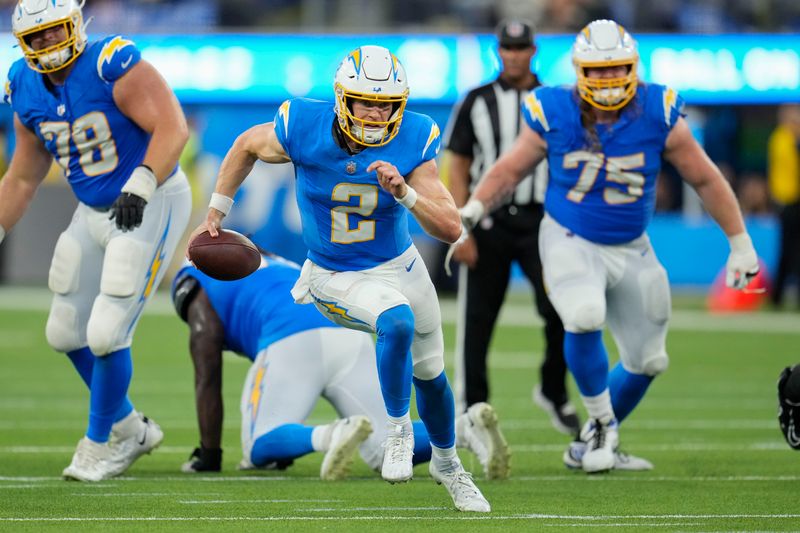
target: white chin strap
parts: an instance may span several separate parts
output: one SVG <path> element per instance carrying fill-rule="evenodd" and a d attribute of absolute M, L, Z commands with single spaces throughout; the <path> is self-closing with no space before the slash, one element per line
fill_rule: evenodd
<path fill-rule="evenodd" d="M 71 56 L 71 48 L 66 48 L 61 50 L 55 51 L 45 55 L 38 57 L 38 61 L 41 66 L 48 69 L 57 68 L 64 64 Z"/>
<path fill-rule="evenodd" d="M 614 105 L 623 100 L 625 96 L 625 92 L 624 88 L 618 87 L 610 88 L 595 90 L 592 96 L 594 101 L 603 105 Z"/>
<path fill-rule="evenodd" d="M 380 142 L 384 139 L 386 128 L 363 128 L 359 125 L 353 124 L 351 127 L 352 135 L 358 139 L 363 139 L 364 142 L 368 144 L 375 144 Z M 362 128 L 364 133 L 362 138 Z"/>

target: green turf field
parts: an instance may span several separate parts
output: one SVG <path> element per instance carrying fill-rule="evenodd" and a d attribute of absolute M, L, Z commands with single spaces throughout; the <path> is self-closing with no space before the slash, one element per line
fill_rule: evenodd
<path fill-rule="evenodd" d="M 199 477 L 179 473 L 179 468 L 197 442 L 186 328 L 163 303 L 142 319 L 134 346 L 135 371 L 130 395 L 138 408 L 159 422 L 167 434 L 161 448 L 132 466 L 126 476 L 95 485 L 61 481 L 60 475 L 84 429 L 89 395 L 65 357 L 51 352 L 44 340 L 45 311 L 41 310 L 42 294 L 0 292 L 0 530 L 231 531 L 280 530 L 373 531 L 572 530 L 786 531 L 799 529 L 800 455 L 786 447 L 777 427 L 775 381 L 782 366 L 800 361 L 800 315 L 777 313 L 711 318 L 692 304 L 676 310 L 668 343 L 672 367 L 655 383 L 637 412 L 622 425 L 622 447 L 655 463 L 657 469 L 648 473 L 614 473 L 590 477 L 565 470 L 560 459 L 567 440 L 551 429 L 545 416 L 529 401 L 541 349 L 541 333 L 521 300 L 506 311 L 503 327 L 497 332 L 491 359 L 493 401 L 513 452 L 511 480 L 478 483 L 494 508 L 490 515 L 467 515 L 454 511 L 445 490 L 432 482 L 425 466 L 417 466 L 415 479 L 407 485 L 389 486 L 358 460 L 350 480 L 327 484 L 316 479 L 321 457 L 313 455 L 300 459 L 286 472 L 239 473 L 234 468 L 240 457 L 238 441 L 238 397 L 248 362 L 230 355 L 225 362 L 225 394 L 228 410 L 223 474 Z M 319 405 L 310 422 L 327 422 L 334 412 L 326 405 Z M 454 325 L 447 320 L 445 336 L 448 347 L 453 345 Z M 465 451 L 463 462 L 478 474 L 479 464 Z M 452 302 L 444 302 L 445 319 L 452 317 Z"/>

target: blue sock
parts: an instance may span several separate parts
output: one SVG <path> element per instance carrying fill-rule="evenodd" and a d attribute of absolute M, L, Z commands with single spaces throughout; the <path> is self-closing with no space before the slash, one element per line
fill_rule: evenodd
<path fill-rule="evenodd" d="M 76 370 L 88 388 L 91 388 L 92 373 L 95 361 L 95 356 L 88 347 L 84 347 L 77 350 L 71 351 L 66 354 L 73 364 Z M 124 418 L 133 410 L 133 406 L 126 394 L 122 405 L 115 415 L 113 421 L 116 422 Z"/>
<path fill-rule="evenodd" d="M 602 393 L 608 386 L 608 356 L 602 340 L 602 331 L 596 331 L 585 333 L 576 333 L 566 332 L 564 342 L 564 356 L 568 366 L 582 395 L 589 397 L 596 396 Z"/>
<path fill-rule="evenodd" d="M 412 461 L 414 465 L 427 462 L 431 459 L 432 450 L 429 436 L 424 424 L 420 420 L 413 423 L 414 440 L 415 442 Z"/>
<path fill-rule="evenodd" d="M 377 338 L 376 349 L 378 376 L 386 409 L 389 416 L 400 417 L 408 413 L 410 405 L 412 368 L 410 352 L 410 348 L 414 333 L 414 318 L 413 313 L 408 305 L 401 305 L 385 311 L 379 316 L 376 324 Z"/>
<path fill-rule="evenodd" d="M 413 382 L 415 386 L 418 412 L 428 432 L 430 443 L 439 448 L 449 448 L 454 446 L 455 440 L 455 413 L 454 398 L 444 371 L 439 376 L 432 380 L 425 381 L 414 377 Z"/>
<path fill-rule="evenodd" d="M 132 365 L 130 348 L 125 348 L 101 357 L 96 357 L 92 373 L 90 392 L 90 405 L 89 424 L 86 435 L 90 439 L 96 442 L 106 442 L 116 415 L 123 406 L 132 374 Z"/>
<path fill-rule="evenodd" d="M 652 376 L 631 373 L 624 369 L 621 363 L 617 363 L 609 375 L 609 388 L 614 412 L 619 422 L 622 422 L 634 409 L 642 399 L 653 379 Z"/>
<path fill-rule="evenodd" d="M 256 466 L 263 466 L 272 462 L 297 458 L 314 451 L 312 444 L 312 433 L 314 428 L 297 424 L 284 424 L 259 437 L 254 443 L 251 452 L 250 461 Z"/>

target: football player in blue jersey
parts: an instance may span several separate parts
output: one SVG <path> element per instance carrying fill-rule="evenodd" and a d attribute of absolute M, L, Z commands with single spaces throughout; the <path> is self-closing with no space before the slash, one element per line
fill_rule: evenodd
<path fill-rule="evenodd" d="M 134 43 L 117 35 L 89 43 L 79 1 L 73 0 L 20 0 L 12 15 L 12 29 L 24 56 L 10 67 L 5 98 L 14 112 L 15 150 L 8 170 L 0 183 L 0 241 L 22 216 L 55 157 L 79 202 L 71 223 L 58 239 L 49 273 L 49 288 L 55 293 L 46 327 L 47 341 L 55 350 L 66 353 L 90 391 L 89 424 L 64 475 L 67 479 L 98 481 L 124 472 L 137 457 L 156 448 L 164 436 L 159 426 L 136 411 L 126 396 L 132 373 L 130 343 L 143 307 L 155 290 L 187 224 L 191 205 L 189 185 L 176 163 L 188 136 L 185 119 L 176 98 L 155 69 L 142 59 Z"/>
<path fill-rule="evenodd" d="M 354 453 L 358 448 L 365 462 L 376 471 L 381 469 L 384 451 L 381 445 L 386 435 L 384 409 L 374 363 L 375 349 L 370 333 L 338 327 L 311 307 L 296 305 L 289 292 L 301 274 L 298 266 L 277 256 L 263 255 L 261 267 L 252 275 L 237 281 L 218 281 L 187 265 L 175 277 L 172 293 L 176 311 L 189 326 L 191 354 L 195 370 L 196 405 L 200 430 L 200 445 L 182 469 L 186 472 L 220 471 L 221 467 L 222 401 L 222 350 L 229 349 L 253 361 L 242 390 L 241 403 L 242 468 L 283 467 L 297 458 L 315 451 L 324 453 L 320 475 L 323 480 L 341 479 L 346 475 Z M 502 436 L 496 427 L 488 427 L 478 418 L 469 427 L 461 428 L 460 441 L 475 453 L 488 475 L 495 463 L 503 460 Z M 304 424 L 320 396 L 329 401 L 341 417 L 330 424 L 311 426 Z M 415 464 L 431 459 L 431 447 L 425 425 L 414 421 L 415 447 L 413 459 Z"/>
<path fill-rule="evenodd" d="M 348 328 L 377 333 L 377 368 L 384 402 L 390 421 L 381 475 L 389 482 L 405 482 L 411 478 L 414 439 L 409 411 L 412 380 L 416 389 L 418 410 L 434 445 L 429 470 L 435 480 L 445 485 L 459 510 L 489 512 L 490 506 L 462 466 L 455 449 L 454 398 L 445 375 L 440 311 L 435 290 L 420 255 L 410 239 L 406 210 L 410 211 L 428 234 L 446 242 L 456 241 L 462 228 L 453 199 L 439 180 L 435 158 L 440 145 L 440 130 L 430 117 L 405 110 L 409 90 L 405 70 L 397 58 L 382 46 L 363 46 L 350 53 L 341 63 L 335 75 L 335 103 L 296 98 L 282 103 L 274 121 L 254 127 L 239 136 L 223 161 L 206 220 L 192 235 L 208 230 L 213 237 L 230 208 L 236 191 L 258 159 L 271 163 L 294 162 L 297 184 L 296 188 L 308 258 L 292 293 L 297 303 L 314 303 L 327 318 Z"/>
<path fill-rule="evenodd" d="M 524 109 L 525 124 L 513 148 L 490 168 L 461 212 L 465 227 L 471 227 L 518 183 L 534 165 L 546 157 L 551 173 L 545 200 L 546 215 L 538 236 L 548 293 L 566 328 L 565 356 L 590 418 L 577 441 L 564 453 L 566 466 L 596 472 L 612 469 L 650 469 L 650 462 L 618 453 L 618 426 L 638 404 L 654 377 L 666 370 L 668 363 L 665 341 L 671 304 L 667 274 L 655 256 L 645 229 L 654 212 L 656 179 L 663 157 L 672 163 L 703 200 L 705 207 L 729 239 L 730 253 L 727 263 L 727 284 L 743 290 L 758 271 L 758 260 L 731 187 L 694 139 L 682 112 L 683 100 L 670 88 L 652 83 L 640 83 L 637 77 L 638 52 L 635 41 L 621 26 L 607 19 L 592 22 L 578 34 L 571 53 L 578 78 L 575 86 L 537 88 L 527 96 Z M 620 351 L 620 362 L 609 372 L 607 354 L 602 341 L 602 330 L 607 323 Z"/>

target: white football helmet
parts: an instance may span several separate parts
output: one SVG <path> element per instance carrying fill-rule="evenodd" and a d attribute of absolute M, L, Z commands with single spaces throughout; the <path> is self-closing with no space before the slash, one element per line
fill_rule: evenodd
<path fill-rule="evenodd" d="M 409 92 L 405 69 L 396 57 L 385 47 L 369 45 L 353 50 L 340 64 L 335 75 L 334 86 L 336 98 L 335 109 L 341 130 L 352 140 L 362 145 L 374 147 L 385 145 L 395 137 L 398 133 Z M 354 116 L 352 108 L 352 100 L 362 100 L 388 102 L 393 104 L 392 114 L 387 121 L 373 121 L 361 119 Z"/>
<path fill-rule="evenodd" d="M 596 108 L 612 111 L 622 108 L 635 96 L 638 82 L 637 69 L 639 58 L 636 42 L 624 28 L 612 20 L 596 20 L 585 26 L 577 36 L 572 49 L 572 59 L 577 75 L 577 87 L 581 98 Z M 586 68 L 611 67 L 621 65 L 628 66 L 628 74 L 617 78 L 587 78 Z"/>
<path fill-rule="evenodd" d="M 84 49 L 88 40 L 81 10 L 85 0 L 19 0 L 12 16 L 12 32 L 17 39 L 30 68 L 42 73 L 55 72 L 74 62 Z M 30 46 L 30 36 L 36 32 L 63 25 L 67 38 L 59 43 L 37 51 Z"/>

